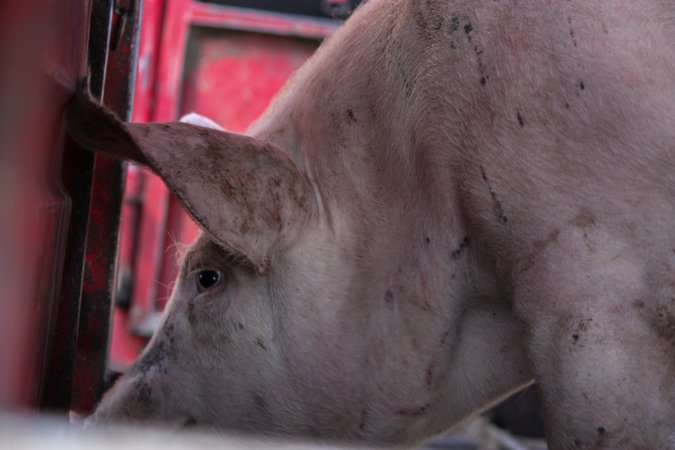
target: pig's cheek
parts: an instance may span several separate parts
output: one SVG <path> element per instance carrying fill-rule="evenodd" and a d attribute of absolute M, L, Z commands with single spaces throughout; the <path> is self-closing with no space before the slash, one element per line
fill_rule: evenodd
<path fill-rule="evenodd" d="M 229 299 L 220 297 L 209 298 L 198 297 L 189 299 L 186 303 L 184 311 L 188 332 L 204 340 L 215 339 L 220 342 L 225 337 L 220 335 L 225 332 L 229 335 L 230 331 L 227 323 L 231 322 L 228 318 Z M 218 336 L 212 334 L 217 332 Z"/>

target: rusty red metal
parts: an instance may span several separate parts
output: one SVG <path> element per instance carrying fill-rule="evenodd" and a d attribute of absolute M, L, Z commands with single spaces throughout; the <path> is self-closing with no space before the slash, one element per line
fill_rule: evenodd
<path fill-rule="evenodd" d="M 192 0 L 174 0 L 167 2 L 154 1 L 146 2 L 143 18 L 134 117 L 136 121 L 174 121 L 182 114 L 194 111 L 208 116 L 232 131 L 243 131 L 264 109 L 292 72 L 312 54 L 322 39 L 335 31 L 340 23 L 330 20 L 215 5 Z M 138 190 L 138 181 L 130 178 L 127 183 L 126 199 L 142 197 L 142 206 L 127 201 L 123 215 L 122 252 L 120 259 L 120 272 L 133 273 L 129 310 L 118 306 L 115 311 L 110 358 L 111 367 L 122 371 L 132 364 L 144 341 L 153 331 L 166 301 L 170 295 L 177 268 L 178 248 L 191 242 L 199 232 L 199 228 L 189 217 L 159 179 L 145 169 L 137 169 L 137 175 L 142 178 L 142 194 Z"/>
<path fill-rule="evenodd" d="M 132 121 L 147 122 L 152 120 L 155 103 L 156 81 L 163 20 L 165 0 L 143 0 L 142 24 L 140 31 L 136 82 L 134 90 L 134 97 Z"/>
<path fill-rule="evenodd" d="M 304 62 L 313 53 L 317 46 L 317 41 L 313 40 L 235 31 L 218 31 L 204 30 L 192 32 L 189 50 L 191 57 L 184 74 L 182 101 L 183 111 L 196 111 L 211 118 L 231 131 L 242 132 L 265 110 L 271 99 L 285 83 L 290 74 Z M 213 99 L 228 99 L 225 102 Z"/>
<path fill-rule="evenodd" d="M 119 226 L 124 186 L 124 172 L 123 163 L 98 153 L 95 162 L 84 271 L 83 284 L 72 385 L 71 409 L 80 412 L 89 413 L 100 398 L 105 388 L 105 378 L 108 356 L 107 352 L 111 326 Z M 111 38 L 108 52 L 103 103 L 124 120 L 130 120 L 136 63 L 137 40 L 140 23 L 140 0 L 116 2 L 113 17 L 117 19 L 110 32 Z"/>

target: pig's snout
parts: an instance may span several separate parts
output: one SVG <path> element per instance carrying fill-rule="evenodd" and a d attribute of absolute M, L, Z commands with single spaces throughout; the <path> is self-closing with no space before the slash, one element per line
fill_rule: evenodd
<path fill-rule="evenodd" d="M 130 373 L 124 376 L 105 394 L 103 399 L 92 415 L 87 418 L 85 422 L 86 426 L 108 423 L 123 423 L 140 422 L 152 424 L 161 424 L 170 428 L 181 427 L 195 423 L 194 419 L 179 409 L 174 393 L 166 383 L 159 379 L 163 373 L 156 366 L 144 371 L 139 370 L 139 364 Z"/>

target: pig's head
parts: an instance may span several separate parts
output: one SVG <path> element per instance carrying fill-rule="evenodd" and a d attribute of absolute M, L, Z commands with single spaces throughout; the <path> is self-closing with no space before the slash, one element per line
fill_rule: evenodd
<path fill-rule="evenodd" d="M 401 236 L 372 232 L 370 221 L 355 222 L 346 215 L 326 219 L 317 189 L 284 149 L 272 143 L 211 128 L 182 123 L 152 124 L 125 124 L 81 94 L 74 100 L 69 112 L 69 133 L 84 146 L 139 161 L 155 170 L 205 231 L 183 256 L 179 273 L 160 327 L 134 367 L 108 392 L 90 420 L 94 422 L 119 421 L 164 422 L 260 432 L 404 443 L 443 430 L 448 424 L 513 386 L 513 377 L 494 382 L 483 399 L 474 395 L 477 388 L 460 385 L 468 379 L 465 371 L 451 372 L 451 363 L 477 365 L 458 342 L 454 321 L 464 312 L 451 300 L 459 294 L 448 284 L 450 269 L 439 268 L 440 256 L 432 253 L 427 263 L 414 256 L 415 248 L 430 248 L 428 237 L 403 246 Z M 503 329 L 467 315 L 465 328 L 489 329 L 495 340 L 506 341 L 515 333 L 513 325 Z M 486 338 L 475 350 L 493 359 L 491 342 Z M 469 243 L 459 240 L 459 252 Z"/>

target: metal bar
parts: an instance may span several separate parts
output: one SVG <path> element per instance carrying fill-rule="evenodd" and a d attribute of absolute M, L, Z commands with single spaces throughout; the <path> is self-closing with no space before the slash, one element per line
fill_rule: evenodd
<path fill-rule="evenodd" d="M 108 347 L 110 335 L 120 218 L 124 185 L 124 169 L 122 163 L 97 153 L 93 184 L 83 284 L 75 362 L 73 375 L 71 409 L 85 413 L 90 412 L 99 400 L 105 388 Z M 107 62 L 108 72 L 106 76 L 103 103 L 125 121 L 130 118 L 134 84 L 141 8 L 140 0 L 135 0 L 117 9 L 117 25 L 122 28 L 119 32 L 119 40 L 114 51 L 109 52 Z"/>
<path fill-rule="evenodd" d="M 143 5 L 141 33 L 139 39 L 139 47 L 137 80 L 134 93 L 133 122 L 151 122 L 154 109 L 158 74 L 158 64 L 162 39 L 163 18 L 165 11 L 165 0 L 144 0 Z"/>
<path fill-rule="evenodd" d="M 123 207 L 118 266 L 118 295 L 116 299 L 111 337 L 109 360 L 109 370 L 121 372 L 129 368 L 147 340 L 139 337 L 130 331 L 134 326 L 133 316 L 140 317 L 144 315 L 143 303 L 136 299 L 143 298 L 144 286 L 151 286 L 151 280 L 141 278 L 142 269 L 149 265 L 144 261 L 142 265 L 137 263 L 144 247 L 151 243 L 153 234 L 146 240 L 143 232 L 148 205 L 143 201 L 151 187 L 150 179 L 155 177 L 147 168 L 131 164 L 127 165 L 126 197 L 136 199 L 133 205 L 127 204 Z M 165 4 L 165 0 L 143 0 L 142 21 L 139 39 L 136 83 L 134 89 L 133 122 L 147 122 L 151 120 L 155 104 L 157 70 Z"/>
<path fill-rule="evenodd" d="M 77 147 L 74 143 L 67 141 L 64 150 L 62 173 L 63 182 L 72 202 L 72 210 L 69 224 L 61 291 L 57 308 L 43 377 L 40 404 L 43 409 L 67 411 L 71 405 L 71 383 L 76 352 L 76 342 L 81 302 L 82 286 L 94 167 L 94 154 Z M 112 0 L 93 1 L 90 17 L 88 59 L 90 91 L 97 97 L 101 96 L 104 82 L 105 66 L 109 37 Z"/>
<path fill-rule="evenodd" d="M 190 0 L 173 0 L 165 2 L 164 22 L 162 28 L 162 37 L 159 47 L 159 58 L 157 64 L 157 71 L 155 105 L 153 115 L 148 119 L 152 121 L 171 121 L 177 118 L 178 105 L 176 99 L 176 93 L 180 91 L 181 78 L 189 28 L 191 5 Z"/>
<path fill-rule="evenodd" d="M 262 11 L 242 8 L 217 5 L 196 1 L 192 2 L 191 23 L 196 25 L 232 29 L 307 38 L 324 38 L 334 33 L 341 24 L 340 22 L 328 19 L 312 18 L 289 14 Z"/>

